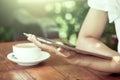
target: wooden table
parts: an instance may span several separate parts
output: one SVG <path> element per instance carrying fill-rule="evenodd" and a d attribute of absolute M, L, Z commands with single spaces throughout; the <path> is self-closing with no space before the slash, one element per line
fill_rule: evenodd
<path fill-rule="evenodd" d="M 99 75 L 94 72 L 91 71 L 87 69 L 82 67 L 69 64 L 62 58 L 56 55 L 51 53 L 51 57 L 48 59 L 42 62 L 35 66 L 29 67 L 24 67 L 12 62 L 9 60 L 8 60 L 6 56 L 11 52 L 12 52 L 12 45 L 18 43 L 23 43 L 21 42 L 8 42 L 6 43 L 0 43 L 0 80 L 120 80 L 120 76 L 107 76 Z"/>

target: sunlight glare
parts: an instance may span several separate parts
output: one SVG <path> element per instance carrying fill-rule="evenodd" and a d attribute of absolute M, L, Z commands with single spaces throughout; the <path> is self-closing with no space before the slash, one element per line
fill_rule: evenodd
<path fill-rule="evenodd" d="M 67 20 L 71 20 L 72 18 L 72 14 L 68 13 L 66 13 L 65 17 Z"/>
<path fill-rule="evenodd" d="M 101 46 L 100 42 L 99 44 L 98 42 L 96 45 L 97 48 Z"/>
<path fill-rule="evenodd" d="M 66 7 L 67 8 L 73 8 L 75 5 L 75 1 L 68 1 L 64 2 L 64 4 Z"/>

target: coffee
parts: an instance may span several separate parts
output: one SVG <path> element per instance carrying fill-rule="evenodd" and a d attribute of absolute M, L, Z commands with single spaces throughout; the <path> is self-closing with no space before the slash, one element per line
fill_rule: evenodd
<path fill-rule="evenodd" d="M 31 43 L 21 43 L 13 45 L 13 52 L 16 58 L 20 59 L 21 60 L 33 60 L 37 59 L 40 55 L 41 49 L 36 46 L 35 44 Z"/>

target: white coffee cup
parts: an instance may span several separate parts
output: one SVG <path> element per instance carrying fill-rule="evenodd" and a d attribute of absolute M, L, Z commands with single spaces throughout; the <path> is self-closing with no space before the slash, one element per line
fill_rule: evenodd
<path fill-rule="evenodd" d="M 31 43 L 21 43 L 13 45 L 13 50 L 14 56 L 18 59 L 22 61 L 24 60 L 25 61 L 29 61 L 33 60 L 38 59 L 40 55 L 41 49 L 36 46 L 35 44 Z"/>

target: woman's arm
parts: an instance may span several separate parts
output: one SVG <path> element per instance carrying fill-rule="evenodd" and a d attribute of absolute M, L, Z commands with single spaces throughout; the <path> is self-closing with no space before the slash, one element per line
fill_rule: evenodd
<path fill-rule="evenodd" d="M 38 41 L 35 35 L 29 34 L 27 37 L 29 38 L 26 38 L 34 43 L 43 50 L 48 51 L 46 52 L 54 53 L 65 58 L 65 60 L 72 64 L 73 64 L 77 65 L 82 66 L 93 69 L 94 70 L 102 72 L 107 72 L 108 74 L 111 73 L 119 73 L 120 71 L 120 62 L 119 64 L 120 58 L 118 56 L 114 56 L 112 60 L 108 60 L 92 56 L 79 54 L 74 52 L 74 51 L 67 50 L 63 48 L 56 48 L 53 46 L 47 45 L 42 43 Z M 105 65 L 102 65 L 103 64 Z"/>
<path fill-rule="evenodd" d="M 107 12 L 102 11 L 94 9 L 91 8 L 88 13 L 83 24 L 80 32 L 78 38 L 76 48 L 80 49 L 85 50 L 96 53 L 97 54 L 102 54 L 108 56 L 113 56 L 120 55 L 115 51 L 113 50 L 108 47 L 103 43 L 100 41 L 101 36 L 104 30 L 107 20 Z"/>

